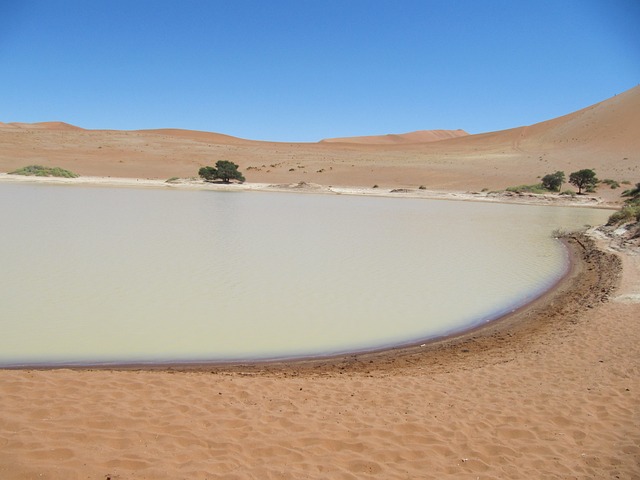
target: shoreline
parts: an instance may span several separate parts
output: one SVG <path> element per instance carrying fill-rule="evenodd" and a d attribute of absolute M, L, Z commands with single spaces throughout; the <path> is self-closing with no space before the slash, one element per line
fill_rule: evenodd
<path fill-rule="evenodd" d="M 463 353 L 467 357 L 474 357 L 474 363 L 480 362 L 481 355 L 505 355 L 503 341 L 508 337 L 510 353 L 533 336 L 552 335 L 564 326 L 559 322 L 576 322 L 580 309 L 591 308 L 594 304 L 606 302 L 611 294 L 616 290 L 622 271 L 621 261 L 615 254 L 603 252 L 586 233 L 575 233 L 564 236 L 563 241 L 569 252 L 569 266 L 567 272 L 554 284 L 531 301 L 506 314 L 471 328 L 432 339 L 418 340 L 395 346 L 324 356 L 303 357 L 286 359 L 234 361 L 224 362 L 202 362 L 73 366 L 47 366 L 27 368 L 34 370 L 53 370 L 66 368 L 76 370 L 198 372 L 269 376 L 290 375 L 325 375 L 337 370 L 341 373 L 383 372 L 392 369 L 439 364 L 456 359 Z M 8 367 L 17 370 L 26 368 Z"/>
<path fill-rule="evenodd" d="M 480 351 L 486 352 L 497 347 L 496 340 L 508 336 L 512 345 L 523 340 L 520 336 L 537 335 L 544 331 L 546 335 L 560 319 L 566 319 L 566 312 L 572 309 L 576 310 L 593 303 L 605 301 L 614 289 L 622 268 L 619 258 L 611 253 L 606 253 L 597 247 L 594 240 L 584 233 L 570 233 L 561 238 L 568 253 L 568 265 L 566 273 L 547 289 L 528 302 L 507 313 L 469 328 L 438 337 L 411 341 L 403 344 L 323 356 L 310 356 L 257 360 L 219 361 L 155 362 L 145 363 L 47 364 L 12 365 L 2 366 L 0 370 L 27 371 L 71 370 L 82 371 L 150 371 L 232 373 L 265 375 L 280 374 L 326 374 L 337 369 L 350 372 L 371 371 L 381 371 L 407 364 L 433 363 L 435 358 L 441 360 L 464 353 L 471 355 Z M 551 308 L 561 303 L 563 308 Z"/>
<path fill-rule="evenodd" d="M 584 235 L 570 233 L 563 238 L 563 242 L 568 251 L 569 265 L 566 273 L 550 287 L 531 300 L 512 311 L 467 329 L 438 337 L 412 341 L 399 345 L 392 345 L 374 349 L 319 356 L 231 361 L 196 361 L 156 363 L 51 364 L 12 365 L 0 367 L 0 370 L 57 370 L 61 369 L 131 371 L 147 370 L 174 371 L 247 371 L 265 373 L 276 371 L 328 371 L 339 365 L 352 367 L 364 361 L 368 362 L 368 369 L 387 368 L 383 365 L 396 364 L 398 357 L 428 354 L 437 356 L 442 351 L 455 347 L 461 350 L 469 350 L 464 346 L 486 336 L 494 337 L 504 329 L 509 330 L 533 316 L 542 314 L 556 297 L 562 298 L 566 290 L 575 290 L 582 295 L 589 289 L 609 292 L 613 287 L 594 283 L 584 284 L 577 280 L 575 271 L 585 269 L 576 245 L 589 245 L 589 251 L 597 250 L 593 241 Z M 36 184 L 91 187 L 162 188 L 188 190 L 248 192 L 252 191 L 286 193 L 329 194 L 399 198 L 419 198 L 431 200 L 478 201 L 531 205 L 551 205 L 596 208 L 593 197 L 578 198 L 579 203 L 549 195 L 527 194 L 523 195 L 491 196 L 472 193 L 401 189 L 397 193 L 358 187 L 329 187 L 313 184 L 294 184 L 282 185 L 247 183 L 241 184 L 229 184 L 192 181 L 175 184 L 164 182 L 160 180 L 104 177 L 89 177 L 67 178 L 25 176 L 0 173 L 0 183 Z M 612 270 L 611 276 L 617 277 L 621 272 Z M 614 208 L 607 205 L 600 205 L 599 208 Z M 603 265 L 588 267 L 602 269 Z M 549 201 L 547 197 L 553 197 L 555 203 Z"/>
<path fill-rule="evenodd" d="M 576 249 L 576 237 L 580 237 L 591 250 L 596 249 L 593 242 L 584 235 L 570 233 L 563 238 L 563 242 L 568 251 L 569 265 L 566 273 L 556 282 L 536 297 L 512 311 L 470 328 L 439 337 L 412 341 L 399 345 L 321 356 L 232 361 L 197 361 L 159 363 L 49 364 L 5 366 L 0 369 L 11 370 L 56 370 L 61 369 L 131 371 L 143 370 L 178 371 L 206 371 L 210 370 L 234 372 L 244 370 L 261 373 L 291 369 L 305 371 L 325 371 L 339 365 L 355 365 L 366 360 L 370 368 L 378 368 L 383 364 L 396 362 L 395 356 L 418 355 L 425 353 L 437 355 L 439 351 L 448 349 L 455 345 L 464 350 L 463 346 L 487 335 L 495 336 L 500 328 L 510 329 L 528 318 L 542 313 L 555 297 L 562 297 L 564 291 L 574 289 L 583 292 L 590 289 L 610 290 L 614 287 L 593 284 L 585 286 L 576 281 L 575 269 L 584 269 Z M 227 184 L 191 180 L 179 183 L 168 183 L 162 180 L 102 177 L 86 177 L 68 178 L 25 176 L 0 173 L 0 183 L 36 184 L 91 187 L 156 188 L 187 190 L 249 192 L 254 191 L 284 193 L 328 194 L 383 197 L 388 198 L 418 198 L 430 200 L 474 201 L 528 205 L 549 205 L 594 208 L 616 208 L 608 204 L 592 205 L 598 201 L 592 197 L 576 198 L 562 198 L 555 195 L 521 194 L 492 195 L 477 193 L 398 189 L 386 190 L 358 187 L 338 187 L 304 183 L 292 184 L 235 183 Z M 621 273 L 616 271 L 613 276 L 617 276 Z"/>
<path fill-rule="evenodd" d="M 619 205 L 594 196 L 563 196 L 556 194 L 535 194 L 531 193 L 459 191 L 396 187 L 378 188 L 355 186 L 322 185 L 313 183 L 300 182 L 287 184 L 257 183 L 213 183 L 195 179 L 180 179 L 175 182 L 146 178 L 105 177 L 82 176 L 75 178 L 44 177 L 16 175 L 0 172 L 0 183 L 61 185 L 68 186 L 99 187 L 144 188 L 187 190 L 249 192 L 269 192 L 292 193 L 323 194 L 382 197 L 387 198 L 410 198 L 436 200 L 470 201 L 527 205 L 561 206 L 606 209 L 618 209 Z"/>

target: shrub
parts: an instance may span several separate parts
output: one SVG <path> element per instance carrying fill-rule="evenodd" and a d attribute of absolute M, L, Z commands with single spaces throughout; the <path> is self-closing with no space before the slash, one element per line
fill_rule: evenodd
<path fill-rule="evenodd" d="M 609 185 L 611 189 L 616 189 L 620 187 L 620 183 L 614 180 L 610 179 L 603 179 L 605 180 L 601 180 L 600 184 L 601 183 Z"/>
<path fill-rule="evenodd" d="M 10 174 L 31 176 L 54 177 L 73 178 L 77 178 L 79 175 L 67 170 L 57 167 L 46 167 L 39 165 L 30 165 L 8 173 Z"/>
<path fill-rule="evenodd" d="M 574 197 L 576 196 L 576 193 L 574 191 L 570 190 L 565 190 L 560 193 L 560 195 L 562 195 Z"/>
<path fill-rule="evenodd" d="M 610 216 L 608 220 L 607 225 L 616 225 L 633 221 L 640 221 L 640 205 L 627 205 L 620 210 L 614 213 Z"/>
<path fill-rule="evenodd" d="M 631 197 L 631 200 L 635 199 L 640 197 L 640 183 L 637 183 L 635 187 L 635 188 L 623 191 L 621 195 L 625 197 Z"/>
<path fill-rule="evenodd" d="M 548 191 L 540 184 L 533 184 L 531 185 L 522 185 L 509 187 L 505 190 L 509 192 L 520 193 L 528 193 L 543 194 Z"/>

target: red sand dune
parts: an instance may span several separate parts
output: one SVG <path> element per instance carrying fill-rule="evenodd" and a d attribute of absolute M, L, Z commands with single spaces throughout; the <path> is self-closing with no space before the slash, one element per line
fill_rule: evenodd
<path fill-rule="evenodd" d="M 457 130 L 422 130 L 401 134 L 391 134 L 375 136 L 361 136 L 323 139 L 320 143 L 349 143 L 374 145 L 393 144 L 423 143 L 439 141 L 469 135 L 469 134 L 463 130 L 459 129 Z"/>
<path fill-rule="evenodd" d="M 406 134 L 326 140 L 316 143 L 294 143 L 253 141 L 216 133 L 171 129 L 127 131 L 105 130 L 86 130 L 59 122 L 31 124 L 0 124 L 0 171 L 9 171 L 33 163 L 63 167 L 83 175 L 150 178 L 194 177 L 201 166 L 214 164 L 216 160 L 225 159 L 239 164 L 249 182 L 274 183 L 295 183 L 301 181 L 326 185 L 398 187 L 416 188 L 421 185 L 434 190 L 498 190 L 514 185 L 535 183 L 545 174 L 561 170 L 567 174 L 583 168 L 594 168 L 601 179 L 608 178 L 633 184 L 640 181 L 640 87 L 636 87 L 609 99 L 573 113 L 534 125 L 481 134 L 469 135 L 462 131 L 419 131 Z M 603 197 L 619 198 L 619 192 L 601 190 Z"/>

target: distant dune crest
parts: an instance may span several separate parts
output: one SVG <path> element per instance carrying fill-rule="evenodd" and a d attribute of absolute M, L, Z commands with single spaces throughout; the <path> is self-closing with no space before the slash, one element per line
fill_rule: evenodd
<path fill-rule="evenodd" d="M 207 142 L 216 144 L 229 145 L 238 144 L 253 143 L 254 141 L 219 133 L 171 128 L 166 128 L 162 129 L 135 130 L 135 132 L 143 134 L 148 134 L 168 136 L 181 138 L 187 140 L 191 140 L 201 142 Z"/>
<path fill-rule="evenodd" d="M 64 122 L 56 121 L 52 121 L 50 122 L 26 123 L 15 122 L 5 123 L 0 122 L 0 128 L 9 129 L 18 129 L 41 130 L 83 130 L 82 128 Z"/>
<path fill-rule="evenodd" d="M 392 134 L 373 136 L 364 136 L 348 137 L 330 138 L 321 140 L 320 143 L 346 143 L 359 144 L 382 145 L 409 144 L 434 142 L 454 138 L 461 137 L 470 135 L 465 130 L 458 129 L 456 130 L 422 130 L 401 134 Z"/>

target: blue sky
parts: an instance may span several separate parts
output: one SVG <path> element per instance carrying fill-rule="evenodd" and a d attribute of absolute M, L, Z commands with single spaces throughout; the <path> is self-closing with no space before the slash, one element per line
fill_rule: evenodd
<path fill-rule="evenodd" d="M 580 109 L 636 86 L 640 81 L 640 1 L 636 0 L 486 0 L 392 0 L 230 0 L 226 1 L 164 0 L 0 0 L 0 122 L 33 122 L 59 120 L 92 129 L 134 129 L 170 127 L 213 131 L 246 138 L 281 141 L 315 141 L 327 137 L 400 133 L 423 129 L 463 129 L 475 134 L 535 123 Z"/>

